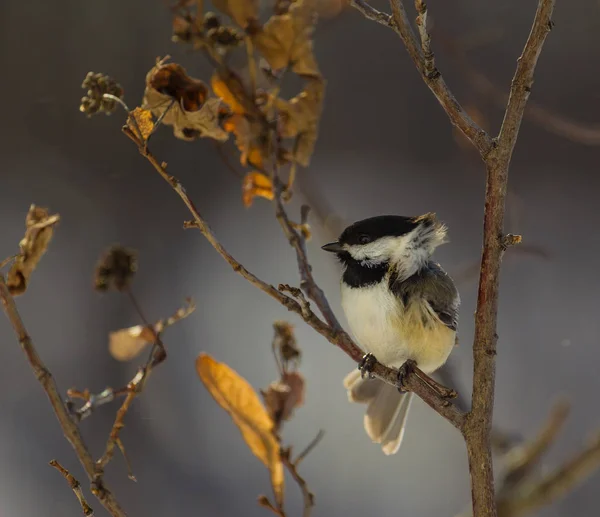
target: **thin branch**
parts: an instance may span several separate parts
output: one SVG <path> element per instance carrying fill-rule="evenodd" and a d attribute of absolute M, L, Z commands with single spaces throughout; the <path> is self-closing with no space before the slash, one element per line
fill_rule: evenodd
<path fill-rule="evenodd" d="M 314 495 L 310 490 L 307 483 L 300 475 L 297 470 L 297 462 L 293 462 L 290 457 L 291 453 L 291 448 L 286 448 L 281 451 L 280 457 L 282 462 L 298 485 L 302 493 L 304 502 L 303 517 L 310 517 L 311 511 L 315 504 L 314 501 Z"/>
<path fill-rule="evenodd" d="M 555 0 L 540 0 L 536 12 L 531 31 L 522 54 L 518 60 L 517 68 L 512 81 L 511 88 L 503 122 L 498 138 L 498 147 L 500 156 L 509 164 L 518 134 L 526 104 L 532 88 L 535 68 L 547 35 L 554 25 L 551 19 L 555 4 Z"/>
<path fill-rule="evenodd" d="M 498 506 L 498 513 L 500 517 L 519 517 L 533 512 L 565 495 L 600 466 L 600 434 L 593 439 L 589 445 L 560 467 L 528 487 L 523 487 L 523 496 L 499 501 Z"/>
<path fill-rule="evenodd" d="M 298 455 L 294 461 L 296 468 L 306 457 L 321 441 L 325 434 L 324 430 L 319 430 L 316 436 L 302 452 Z"/>
<path fill-rule="evenodd" d="M 553 408 L 544 426 L 534 439 L 513 448 L 507 455 L 505 460 L 508 465 L 507 472 L 502 484 L 503 490 L 509 490 L 518 484 L 529 475 L 539 462 L 541 458 L 555 441 L 558 435 L 565 423 L 569 413 L 570 405 L 565 401 L 560 401 Z"/>
<path fill-rule="evenodd" d="M 415 0 L 415 5 L 418 15 L 416 21 L 421 42 L 422 50 L 424 61 L 425 72 L 428 78 L 433 78 L 438 72 L 436 69 L 434 55 L 431 49 L 431 39 L 427 27 L 427 20 L 428 13 L 426 3 L 422 0 Z"/>
<path fill-rule="evenodd" d="M 81 488 L 79 481 L 66 469 L 56 460 L 50 460 L 49 465 L 53 467 L 60 472 L 67 481 L 75 494 L 82 508 L 83 514 L 88 517 L 94 516 L 94 512 L 90 505 L 87 502 Z"/>
<path fill-rule="evenodd" d="M 109 513 L 114 517 L 125 517 L 126 514 L 104 482 L 96 480 L 96 470 L 94 461 L 82 437 L 78 427 L 71 417 L 63 401 L 53 377 L 40 358 L 18 312 L 12 296 L 6 284 L 4 276 L 0 274 L 0 297 L 6 314 L 18 338 L 19 342 L 38 381 L 46 393 L 66 439 L 69 441 L 92 484 L 92 492 Z"/>
<path fill-rule="evenodd" d="M 232 269 L 261 290 L 276 300 L 289 310 L 301 316 L 304 321 L 330 342 L 340 348 L 354 361 L 358 363 L 365 354 L 341 327 L 338 322 L 336 328 L 324 322 L 303 304 L 284 294 L 251 273 L 236 260 L 220 243 L 189 197 L 180 182 L 166 171 L 166 163 L 158 161 L 134 132 L 125 125 L 121 131 L 134 142 L 139 151 L 179 196 L 193 216 L 193 221 L 185 223 L 185 227 L 198 229 Z M 414 392 L 436 411 L 451 422 L 458 430 L 463 430 L 466 416 L 447 399 L 432 389 L 428 383 L 423 381 L 427 376 L 417 368 L 404 378 L 404 384 L 400 386 L 397 370 L 376 363 L 373 368 L 372 375 L 394 386 Z M 333 322 L 337 321 L 320 289 L 315 285 L 307 285 L 308 292 L 319 301 L 318 306 L 327 313 L 327 317 Z M 303 268 L 307 279 L 312 279 L 305 251 L 296 232 L 295 246 L 298 256 L 303 258 L 299 266 Z M 289 220 L 284 210 L 279 216 L 287 227 Z"/>
<path fill-rule="evenodd" d="M 390 0 L 392 16 L 381 13 L 362 0 L 351 0 L 352 5 L 368 18 L 393 29 L 400 37 L 423 79 L 448 115 L 452 124 L 459 128 L 484 158 L 493 147 L 492 139 L 482 128 L 475 123 L 462 107 L 447 86 L 440 72 L 436 69 L 434 74 L 428 71 L 421 47 L 411 26 L 402 0 Z"/>

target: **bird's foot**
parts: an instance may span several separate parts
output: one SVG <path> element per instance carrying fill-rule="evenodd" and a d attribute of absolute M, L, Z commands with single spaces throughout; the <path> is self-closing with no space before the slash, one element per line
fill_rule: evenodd
<path fill-rule="evenodd" d="M 417 363 L 413 360 L 407 360 L 402 364 L 398 370 L 397 378 L 399 387 L 398 386 L 398 391 L 402 393 L 409 391 L 404 388 L 404 383 L 406 378 L 413 370 Z"/>
<path fill-rule="evenodd" d="M 361 361 L 359 362 L 358 367 L 361 373 L 361 378 L 365 378 L 366 376 L 373 377 L 371 373 L 374 367 L 377 362 L 377 360 L 373 354 L 369 353 L 364 355 Z"/>

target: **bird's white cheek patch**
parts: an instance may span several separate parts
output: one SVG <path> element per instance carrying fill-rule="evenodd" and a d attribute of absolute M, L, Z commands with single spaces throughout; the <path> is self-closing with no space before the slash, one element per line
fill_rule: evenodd
<path fill-rule="evenodd" d="M 347 250 L 354 259 L 363 262 L 365 266 L 374 265 L 389 261 L 395 255 L 404 253 L 412 239 L 411 233 L 407 235 L 396 237 L 385 237 L 364 245 L 351 245 L 346 247 Z"/>

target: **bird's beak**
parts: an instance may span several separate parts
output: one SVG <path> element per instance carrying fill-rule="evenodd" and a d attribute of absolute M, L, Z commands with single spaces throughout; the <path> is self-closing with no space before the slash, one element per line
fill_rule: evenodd
<path fill-rule="evenodd" d="M 340 243 L 336 241 L 337 242 L 332 242 L 324 245 L 323 247 L 322 245 L 322 249 L 328 252 L 335 253 L 339 253 L 345 250 L 344 249 L 343 247 Z"/>

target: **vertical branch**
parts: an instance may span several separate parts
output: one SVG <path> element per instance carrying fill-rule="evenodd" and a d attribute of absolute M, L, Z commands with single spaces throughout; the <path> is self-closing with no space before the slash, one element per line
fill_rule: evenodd
<path fill-rule="evenodd" d="M 472 484 L 473 511 L 475 516 L 495 517 L 497 513 L 495 501 L 491 446 L 491 429 L 493 413 L 495 382 L 495 362 L 497 338 L 497 318 L 500 265 L 503 252 L 510 243 L 504 236 L 503 226 L 509 167 L 526 103 L 531 89 L 535 67 L 547 34 L 551 28 L 551 17 L 556 0 L 540 0 L 529 37 L 526 43 L 513 78 L 509 100 L 501 130 L 495 146 L 485 157 L 487 176 L 485 203 L 483 249 L 478 293 L 473 350 L 474 362 L 472 408 L 467 418 L 465 433 Z"/>

